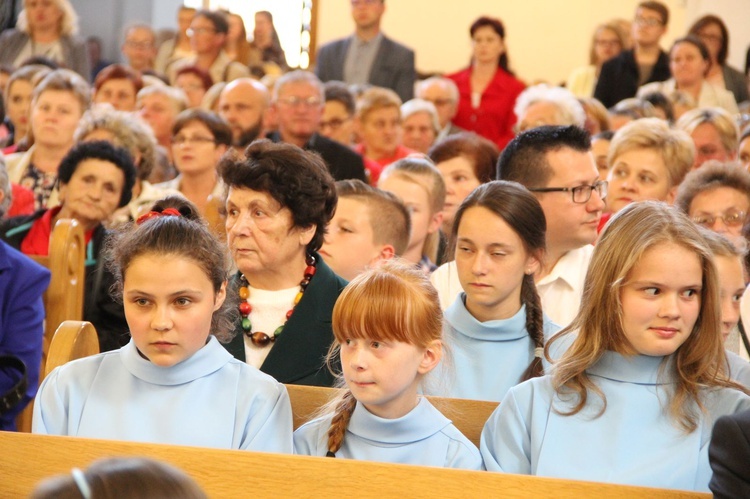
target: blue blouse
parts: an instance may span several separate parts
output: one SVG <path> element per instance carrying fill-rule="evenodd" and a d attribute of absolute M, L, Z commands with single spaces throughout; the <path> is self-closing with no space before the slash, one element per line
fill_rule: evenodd
<path fill-rule="evenodd" d="M 585 407 L 575 415 L 567 416 L 558 413 L 572 408 L 576 400 L 574 395 L 561 397 L 553 389 L 550 375 L 532 379 L 512 388 L 486 424 L 482 434 L 480 448 L 488 470 L 512 473 L 645 486 L 707 491 L 711 475 L 707 453 L 713 422 L 719 416 L 750 408 L 750 397 L 736 390 L 728 389 L 703 390 L 702 397 L 707 413 L 702 415 L 697 407 L 698 429 L 686 434 L 666 412 L 672 384 L 669 369 L 661 369 L 664 357 L 634 356 L 629 358 L 613 352 L 606 352 L 600 360 L 586 372 L 606 397 L 606 411 L 601 398 L 591 393 Z"/>
<path fill-rule="evenodd" d="M 356 404 L 340 449 L 336 452 L 336 457 L 341 458 L 396 463 L 479 470 L 484 469 L 478 449 L 441 413 L 425 398 L 421 399 L 415 408 L 403 417 L 395 419 L 386 419 L 373 415 L 360 403 Z M 295 453 L 303 455 L 325 456 L 328 450 L 328 431 L 333 415 L 328 415 L 302 425 L 294 433 L 294 441 Z"/>
<path fill-rule="evenodd" d="M 526 329 L 526 309 L 524 304 L 512 318 L 480 322 L 465 307 L 465 293 L 460 292 L 453 304 L 445 310 L 444 335 L 450 346 L 454 368 L 453 374 L 448 368 L 442 367 L 440 373 L 444 378 L 441 383 L 447 388 L 440 395 L 457 398 L 497 401 L 501 401 L 509 389 L 519 383 L 521 377 L 533 359 L 535 347 Z M 543 328 L 545 341 L 561 328 L 544 315 Z M 546 369 L 549 365 L 543 360 Z"/>
<path fill-rule="evenodd" d="M 73 361 L 56 369 L 45 378 L 36 397 L 32 431 L 36 433 L 77 436 L 82 437 L 288 453 L 292 452 L 292 417 L 288 394 L 284 386 L 254 368 L 234 359 L 219 343 L 213 335 L 210 341 L 190 358 L 170 367 L 157 366 L 141 356 L 132 340 L 121 349 Z"/>

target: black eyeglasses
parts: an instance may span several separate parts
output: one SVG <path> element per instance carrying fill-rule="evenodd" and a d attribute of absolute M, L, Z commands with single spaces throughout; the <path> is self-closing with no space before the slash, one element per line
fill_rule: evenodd
<path fill-rule="evenodd" d="M 530 188 L 529 191 L 536 192 L 571 192 L 573 203 L 582 204 L 587 203 L 590 199 L 592 193 L 595 189 L 601 199 L 605 199 L 608 192 L 608 181 L 598 181 L 591 185 L 582 185 L 574 187 L 559 187 L 537 188 Z"/>

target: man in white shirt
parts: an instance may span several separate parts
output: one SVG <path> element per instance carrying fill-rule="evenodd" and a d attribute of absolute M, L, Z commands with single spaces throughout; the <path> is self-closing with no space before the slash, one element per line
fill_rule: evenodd
<path fill-rule="evenodd" d="M 599 173 L 590 150 L 590 138 L 587 132 L 577 126 L 543 126 L 522 133 L 509 143 L 499 159 L 497 176 L 499 180 L 519 182 L 535 193 L 544 211 L 547 223 L 546 242 L 547 248 L 544 265 L 535 278 L 544 313 L 562 327 L 568 326 L 578 312 L 585 276 L 592 253 L 607 191 L 607 183 L 599 179 Z M 448 264 L 435 272 L 432 279 L 440 294 L 441 304 L 446 306 L 455 300 L 456 293 L 461 291 L 455 271 L 455 265 Z"/>

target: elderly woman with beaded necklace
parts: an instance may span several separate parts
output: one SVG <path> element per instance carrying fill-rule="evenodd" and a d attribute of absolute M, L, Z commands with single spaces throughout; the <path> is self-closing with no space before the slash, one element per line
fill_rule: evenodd
<path fill-rule="evenodd" d="M 331 316 L 334 304 L 347 282 L 332 271 L 317 254 L 337 202 L 334 182 L 323 160 L 318 156 L 291 145 L 263 140 L 255 142 L 245 150 L 244 157 L 226 156 L 218 168 L 227 189 L 226 223 L 229 251 L 238 270 L 229 292 L 238 293 L 241 318 L 235 329 L 235 336 L 226 347 L 236 358 L 254 366 L 284 383 L 332 386 L 335 380 L 324 364 L 324 358 L 333 339 Z"/>

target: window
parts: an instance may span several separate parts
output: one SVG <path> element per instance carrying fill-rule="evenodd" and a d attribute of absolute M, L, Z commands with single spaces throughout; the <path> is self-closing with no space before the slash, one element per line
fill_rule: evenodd
<path fill-rule="evenodd" d="M 254 27 L 254 12 L 266 10 L 272 14 L 275 27 L 285 54 L 288 65 L 292 68 L 298 67 L 305 70 L 309 67 L 312 36 L 311 30 L 312 22 L 312 6 L 313 0 L 255 0 L 251 2 L 244 0 L 185 0 L 185 6 L 198 8 L 225 9 L 240 15 L 244 20 L 249 39 L 251 40 Z"/>

